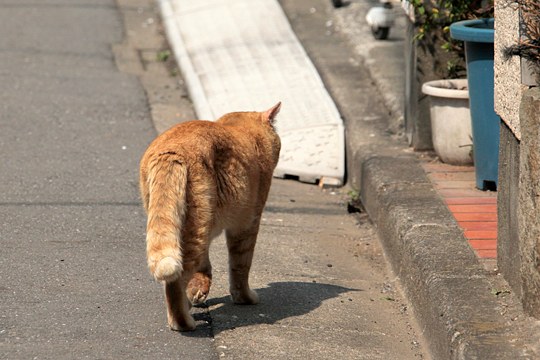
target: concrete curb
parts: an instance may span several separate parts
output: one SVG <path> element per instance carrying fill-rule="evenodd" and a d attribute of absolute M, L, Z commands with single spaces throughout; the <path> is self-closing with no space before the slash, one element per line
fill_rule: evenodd
<path fill-rule="evenodd" d="M 378 227 L 381 240 L 394 271 L 399 276 L 423 329 L 434 359 L 512 359 L 529 358 L 520 342 L 520 338 L 499 313 L 498 304 L 484 271 L 449 211 L 436 193 L 417 160 L 412 157 L 403 158 L 374 156 L 359 161 L 362 168 L 361 197 L 367 212 Z"/>

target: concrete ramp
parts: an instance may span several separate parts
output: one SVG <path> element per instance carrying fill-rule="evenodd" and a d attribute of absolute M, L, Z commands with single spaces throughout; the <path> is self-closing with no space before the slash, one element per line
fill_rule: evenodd
<path fill-rule="evenodd" d="M 292 30 L 277 0 L 159 0 L 168 37 L 188 87 L 198 116 L 202 119 L 215 119 L 227 112 L 238 111 L 265 110 L 281 100 L 282 109 L 278 118 L 277 128 L 282 140 L 282 149 L 279 163 L 274 175 L 278 177 L 296 176 L 301 181 L 314 183 L 318 180 L 342 185 L 344 178 L 344 128 L 339 112 L 324 86 L 319 75 Z"/>

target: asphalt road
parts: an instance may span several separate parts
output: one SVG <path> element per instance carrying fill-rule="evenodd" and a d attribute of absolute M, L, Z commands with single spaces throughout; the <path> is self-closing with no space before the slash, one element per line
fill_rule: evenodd
<path fill-rule="evenodd" d="M 214 285 L 206 307 L 196 309 L 197 331 L 184 335 L 167 329 L 161 286 L 153 281 L 146 270 L 144 243 L 145 218 L 139 199 L 137 184 L 138 160 L 158 129 L 194 116 L 184 89 L 171 74 L 175 66 L 156 63 L 156 56 L 163 48 L 163 39 L 152 1 L 74 0 L 10 0 L 0 4 L 0 154 L 0 239 L 2 250 L 0 261 L 0 359 L 148 359 L 332 359 L 400 359 L 427 358 L 407 302 L 399 290 L 399 281 L 388 271 L 375 231 L 365 215 L 353 216 L 346 213 L 347 190 L 322 190 L 315 186 L 276 179 L 264 217 L 253 268 L 252 284 L 262 299 L 258 306 L 234 306 L 227 295 L 226 255 L 222 238 L 213 243 Z"/>
<path fill-rule="evenodd" d="M 12 359 L 147 358 L 212 358 L 215 354 L 210 338 L 186 338 L 166 330 L 161 287 L 152 281 L 146 270 L 144 236 L 145 217 L 139 201 L 137 179 L 139 159 L 146 146 L 156 134 L 144 90 L 136 76 L 119 72 L 110 45 L 122 42 L 124 32 L 122 19 L 114 1 L 76 0 L 46 0 L 38 2 L 15 0 L 0 4 L 0 107 L 0 154 L 0 235 L 2 250 L 0 261 L 0 358 Z"/>

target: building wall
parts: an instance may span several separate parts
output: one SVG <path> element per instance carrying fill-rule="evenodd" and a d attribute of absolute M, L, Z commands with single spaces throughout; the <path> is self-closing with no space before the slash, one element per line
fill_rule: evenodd
<path fill-rule="evenodd" d="M 518 140 L 521 139 L 521 133 L 519 117 L 519 106 L 521 99 L 521 94 L 524 89 L 521 83 L 521 69 L 520 60 L 517 56 L 505 60 L 502 50 L 508 46 L 516 43 L 519 39 L 519 12 L 515 6 L 511 6 L 503 5 L 504 1 L 499 1 L 495 0 L 495 53 L 494 57 L 495 77 L 495 110 L 514 134 Z"/>
<path fill-rule="evenodd" d="M 516 294 L 520 297 L 525 312 L 540 319 L 540 142 L 540 116 L 540 88 L 522 85 L 522 68 L 518 56 L 506 60 L 502 51 L 508 46 L 517 43 L 519 36 L 519 12 L 514 6 L 501 6 L 502 1 L 495 1 L 495 109 L 502 119 L 499 166 L 498 223 L 498 265 L 501 272 Z"/>

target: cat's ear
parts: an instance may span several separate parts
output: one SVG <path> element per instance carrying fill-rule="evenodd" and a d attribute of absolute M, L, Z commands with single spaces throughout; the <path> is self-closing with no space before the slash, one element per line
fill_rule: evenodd
<path fill-rule="evenodd" d="M 281 102 L 279 102 L 271 108 L 267 110 L 262 113 L 262 118 L 263 122 L 267 122 L 271 124 L 273 124 L 278 113 L 279 113 L 281 106 Z"/>

